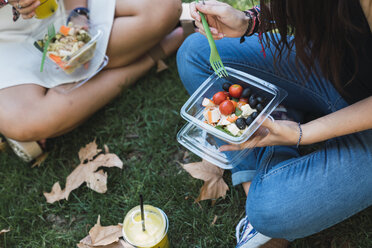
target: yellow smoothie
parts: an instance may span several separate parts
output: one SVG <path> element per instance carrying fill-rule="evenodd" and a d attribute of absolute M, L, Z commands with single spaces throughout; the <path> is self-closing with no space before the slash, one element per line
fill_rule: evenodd
<path fill-rule="evenodd" d="M 47 18 L 51 16 L 57 11 L 58 7 L 58 5 L 57 0 L 40 0 L 40 5 L 35 9 L 36 18 L 41 19 Z"/>
<path fill-rule="evenodd" d="M 168 223 L 167 217 L 163 211 L 157 208 L 150 205 L 144 205 L 144 212 L 145 224 L 146 230 L 144 231 L 142 230 L 142 226 L 140 206 L 138 206 L 130 210 L 126 216 L 123 223 L 123 235 L 125 240 L 131 244 L 139 248 L 170 248 L 169 243 L 167 235 Z"/>

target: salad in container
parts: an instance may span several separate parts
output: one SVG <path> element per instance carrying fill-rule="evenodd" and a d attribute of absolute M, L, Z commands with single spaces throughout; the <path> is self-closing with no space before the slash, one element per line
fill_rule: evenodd
<path fill-rule="evenodd" d="M 250 140 L 262 123 L 287 95 L 286 91 L 266 81 L 243 72 L 229 67 L 225 67 L 229 75 L 227 78 L 221 78 L 214 74 L 209 77 L 191 96 L 181 109 L 181 116 L 188 122 L 179 132 L 177 136 L 178 142 L 197 155 L 222 168 L 226 169 L 230 169 L 236 166 L 250 153 L 252 149 L 245 149 L 237 151 L 222 152 L 218 149 L 223 145 L 234 144 L 238 145 Z M 250 146 L 254 147 L 255 143 Z"/>
<path fill-rule="evenodd" d="M 52 37 L 49 36 L 49 31 L 42 39 L 36 40 L 34 44 L 42 53 L 46 48 L 46 56 L 61 68 L 68 74 L 70 74 L 80 67 L 84 65 L 92 59 L 95 53 L 98 38 L 100 34 L 99 32 L 93 37 L 87 30 L 80 26 L 74 25 L 71 21 L 66 25 L 62 25 L 57 33 Z"/>

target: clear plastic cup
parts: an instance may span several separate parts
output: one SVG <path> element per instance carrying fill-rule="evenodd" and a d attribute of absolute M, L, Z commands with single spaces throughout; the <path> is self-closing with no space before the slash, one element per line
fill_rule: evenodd
<path fill-rule="evenodd" d="M 200 157 L 224 169 L 230 169 L 238 165 L 253 149 L 245 149 L 238 151 L 221 152 L 219 148 L 224 145 L 233 144 L 240 144 L 248 141 L 261 125 L 264 120 L 269 117 L 271 112 L 282 102 L 287 95 L 286 91 L 268 82 L 233 68 L 225 67 L 229 75 L 227 78 L 219 78 L 216 74 L 212 74 L 191 96 L 183 106 L 180 113 L 183 118 L 189 122 L 181 129 L 177 135 L 178 142 L 191 151 Z M 266 100 L 264 108 L 244 132 L 239 136 L 232 136 L 210 125 L 204 121 L 203 111 L 206 109 L 202 105 L 204 98 L 212 99 L 213 95 L 218 92 L 223 90 L 222 85 L 227 82 L 233 84 L 238 84 L 245 88 L 249 87 L 253 93 L 262 97 Z M 249 147 L 255 147 L 253 140 Z"/>
<path fill-rule="evenodd" d="M 144 205 L 144 211 L 145 225 L 146 229 L 144 232 L 142 228 L 141 213 L 140 206 L 137 206 L 130 210 L 125 217 L 122 230 L 125 241 L 138 248 L 170 248 L 170 246 L 167 233 L 169 224 L 167 216 L 161 209 L 154 207 L 150 205 Z"/>

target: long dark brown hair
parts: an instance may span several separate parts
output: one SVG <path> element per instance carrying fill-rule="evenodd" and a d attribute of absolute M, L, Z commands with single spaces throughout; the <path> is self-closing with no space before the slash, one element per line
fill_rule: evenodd
<path fill-rule="evenodd" d="M 261 32 L 275 27 L 267 36 L 271 42 L 276 48 L 276 59 L 282 59 L 284 49 L 291 49 L 295 44 L 297 57 L 297 64 L 300 60 L 306 68 L 308 73 L 305 77 L 310 74 L 316 64 L 319 63 L 320 70 L 324 77 L 332 82 L 336 88 L 342 91 L 343 86 L 352 80 L 358 70 L 358 63 L 355 63 L 354 74 L 347 82 L 341 82 L 340 75 L 342 68 L 342 64 L 345 49 L 349 49 L 353 57 L 356 58 L 357 54 L 351 38 L 355 33 L 359 33 L 363 31 L 360 26 L 355 24 L 355 15 L 363 14 L 358 0 L 260 0 L 261 8 Z M 289 39 L 288 35 L 294 35 L 294 39 Z"/>

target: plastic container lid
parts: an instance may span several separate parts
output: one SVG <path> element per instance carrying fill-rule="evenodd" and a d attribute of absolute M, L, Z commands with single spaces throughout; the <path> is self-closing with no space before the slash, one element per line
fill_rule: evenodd
<path fill-rule="evenodd" d="M 224 169 L 230 169 L 238 165 L 241 160 L 248 155 L 251 149 L 244 149 L 239 151 L 223 152 L 219 151 L 220 146 L 228 144 L 240 144 L 245 142 L 252 136 L 262 123 L 287 95 L 286 91 L 261 79 L 240 71 L 225 66 L 225 68 L 230 76 L 226 78 L 219 78 L 216 74 L 212 74 L 191 96 L 181 109 L 181 116 L 189 122 L 179 132 L 177 136 L 178 142 L 191 151 L 202 158 Z M 241 136 L 236 137 L 228 134 L 204 122 L 203 112 L 205 108 L 201 105 L 204 98 L 212 99 L 213 95 L 218 92 L 223 90 L 222 85 L 227 82 L 233 84 L 238 84 L 245 88 L 249 87 L 253 93 L 265 98 L 265 106 L 258 116 L 244 132 Z M 250 145 L 254 147 L 255 143 Z"/>
<path fill-rule="evenodd" d="M 215 137 L 207 132 L 207 131 L 193 124 L 188 123 L 178 132 L 177 137 L 177 141 L 186 148 L 198 156 L 218 166 L 223 169 L 231 169 L 238 165 L 241 161 L 245 157 L 253 150 L 249 149 L 245 149 L 237 151 L 222 152 L 218 149 L 223 145 L 227 145 L 228 143 Z"/>

